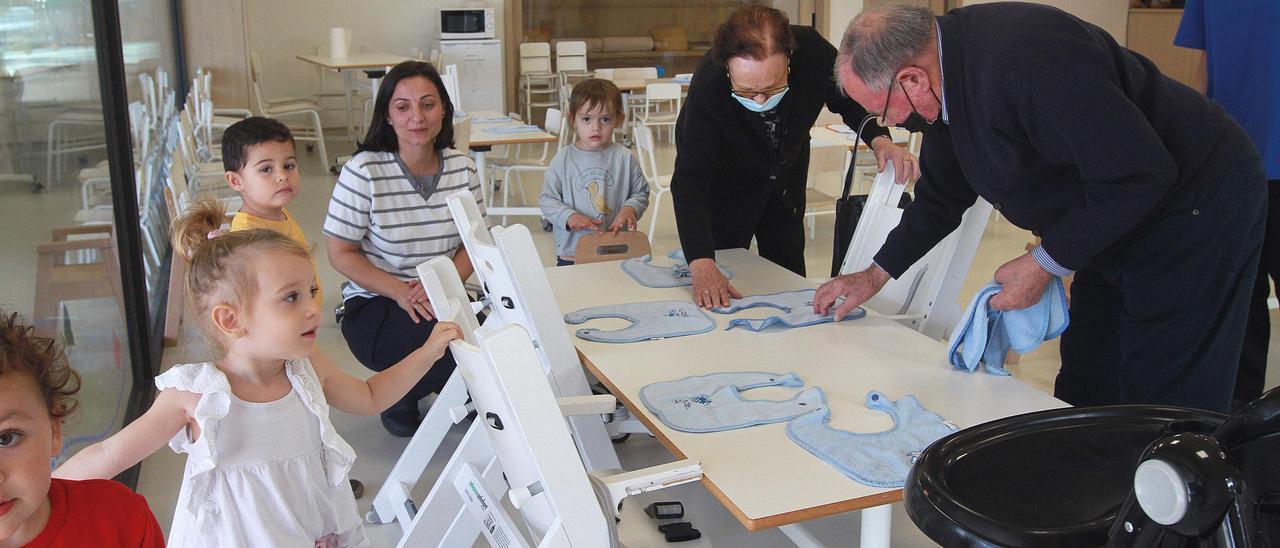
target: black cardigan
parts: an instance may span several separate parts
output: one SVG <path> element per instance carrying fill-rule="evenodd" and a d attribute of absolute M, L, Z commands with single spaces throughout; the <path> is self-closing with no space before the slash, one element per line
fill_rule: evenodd
<path fill-rule="evenodd" d="M 1161 74 L 1151 61 L 1117 44 L 1107 32 L 1053 7 L 1005 2 L 955 9 L 937 18 L 942 36 L 943 86 L 950 124 L 939 121 L 925 135 L 921 156 L 923 176 L 916 185 L 916 198 L 874 259 L 888 274 L 897 277 L 960 224 L 962 214 L 981 194 L 1012 223 L 1041 236 L 1044 249 L 1059 265 L 1073 270 L 1110 265 L 1145 225 L 1193 209 L 1196 196 L 1211 190 L 1226 167 L 1254 152 L 1245 134 L 1217 104 Z"/>
<path fill-rule="evenodd" d="M 867 112 L 838 89 L 832 76 L 836 50 L 810 27 L 791 27 L 798 45 L 790 60 L 789 90 L 778 106 L 786 134 L 778 154 L 768 143 L 757 114 L 745 110 L 730 94 L 731 85 L 724 66 L 706 55 L 694 73 L 686 102 L 679 115 L 676 127 L 677 153 L 671 187 L 681 245 L 687 260 L 714 257 L 713 224 L 734 223 L 753 230 L 772 194 L 787 189 L 790 202 L 802 208 L 809 161 L 809 132 L 824 104 L 833 112 L 841 115 L 847 125 L 855 129 Z M 863 138 L 867 142 L 888 132 L 870 122 Z"/>

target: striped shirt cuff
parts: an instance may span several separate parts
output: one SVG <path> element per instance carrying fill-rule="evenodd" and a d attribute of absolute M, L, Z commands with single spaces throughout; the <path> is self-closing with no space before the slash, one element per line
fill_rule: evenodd
<path fill-rule="evenodd" d="M 1044 249 L 1042 245 L 1038 245 L 1031 250 L 1032 258 L 1038 263 L 1038 265 L 1051 274 L 1060 277 L 1065 277 L 1073 274 L 1073 271 L 1066 268 L 1057 263 Z"/>

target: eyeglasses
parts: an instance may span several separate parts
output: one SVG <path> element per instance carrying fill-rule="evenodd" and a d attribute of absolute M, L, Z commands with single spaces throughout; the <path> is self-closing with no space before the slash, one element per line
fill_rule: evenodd
<path fill-rule="evenodd" d="M 894 86 L 890 85 L 887 91 L 884 107 L 881 114 L 875 119 L 878 125 L 883 128 L 888 127 L 889 125 L 886 120 L 889 103 Z"/>
<path fill-rule="evenodd" d="M 746 99 L 753 99 L 761 95 L 763 95 L 766 99 L 790 89 L 788 85 L 782 85 L 776 87 L 758 91 L 750 90 L 741 90 L 731 89 L 731 93 L 739 97 Z"/>
<path fill-rule="evenodd" d="M 766 100 L 789 89 L 789 84 L 783 84 L 775 87 L 762 90 L 746 90 L 732 89 L 733 81 L 730 73 L 726 65 L 725 69 L 727 80 L 728 78 L 731 86 L 731 93 L 742 98 L 752 100 L 759 96 L 763 95 Z M 788 76 L 790 72 L 789 61 L 786 68 Z"/>

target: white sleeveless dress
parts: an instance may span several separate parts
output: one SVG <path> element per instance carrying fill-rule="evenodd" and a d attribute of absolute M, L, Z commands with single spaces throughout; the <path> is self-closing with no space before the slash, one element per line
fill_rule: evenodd
<path fill-rule="evenodd" d="M 283 398 L 269 403 L 246 403 L 232 394 L 227 377 L 212 363 L 178 365 L 156 378 L 158 389 L 175 389 L 202 394 L 194 412 L 200 438 L 193 443 L 185 430 L 174 436 L 169 445 L 177 452 L 189 454 L 168 545 L 172 547 L 313 546 L 320 538 L 341 546 L 368 546 L 347 477 L 356 453 L 337 433 L 329 419 L 329 407 L 309 360 L 287 361 L 285 369 L 293 390 Z"/>

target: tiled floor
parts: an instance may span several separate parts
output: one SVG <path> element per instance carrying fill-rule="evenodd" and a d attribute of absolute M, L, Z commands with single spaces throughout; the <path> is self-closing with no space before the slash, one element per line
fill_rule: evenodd
<path fill-rule="evenodd" d="M 353 445 L 359 455 L 351 476 L 365 482 L 367 495 L 359 501 L 363 513 L 407 441 L 387 434 L 374 418 L 354 417 L 335 410 L 332 417 L 340 433 Z M 660 498 L 683 500 L 694 524 L 717 546 L 763 547 L 788 546 L 788 540 L 777 530 L 749 533 L 696 482 L 661 492 Z M 317 248 L 317 261 L 324 287 L 329 291 L 325 301 L 335 304 L 339 299 L 337 288 L 344 279 L 331 268 L 323 249 L 322 220 L 335 177 L 319 171 L 315 158 L 303 158 L 303 189 L 290 209 Z M 961 293 L 961 302 L 966 302 L 1000 264 L 1022 253 L 1029 234 L 1007 223 L 993 219 L 986 231 L 972 269 Z M 167 529 L 181 479 L 184 458 L 163 449 L 144 462 L 139 490 L 146 496 L 162 525 Z M 1056 342 L 1051 342 L 1010 368 L 1018 378 L 1049 392 L 1059 363 Z M 630 468 L 655 464 L 672 458 L 659 443 L 644 436 L 633 436 L 631 440 L 617 446 L 624 465 Z M 327 315 L 319 336 L 321 349 L 352 374 L 363 377 L 370 374 L 353 359 L 332 317 Z M 815 521 L 809 530 L 829 545 L 849 545 L 859 532 L 857 515 L 845 515 Z M 807 255 L 809 272 L 818 277 L 830 268 L 832 217 L 818 217 L 817 239 L 809 241 Z M 166 350 L 164 364 L 207 360 L 212 356 L 189 321 L 178 347 Z M 916 529 L 899 504 L 895 504 L 893 515 L 893 544 L 899 546 L 927 546 L 933 544 Z M 670 201 L 666 198 L 657 213 L 660 217 L 654 245 L 656 253 L 678 247 Z M 393 546 L 400 532 L 396 525 L 366 527 L 376 546 Z M 518 219 L 528 223 L 546 263 L 553 264 L 551 236 L 537 228 L 536 219 Z M 428 478 L 438 470 L 463 431 L 457 426 L 429 471 Z M 668 143 L 659 143 L 659 163 L 669 172 L 675 152 Z M 1269 377 L 1273 386 L 1280 378 L 1280 358 L 1273 357 Z M 535 177 L 526 177 L 528 195 L 535 196 L 541 182 Z M 340 153 L 351 144 L 332 141 L 328 150 Z M 415 493 L 426 493 L 430 482 L 423 482 Z M 634 523 L 635 527 L 650 528 L 647 523 Z M 835 186 L 830 179 L 822 185 Z"/>

